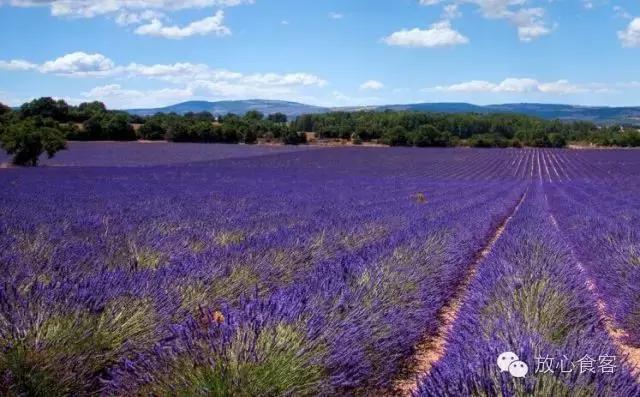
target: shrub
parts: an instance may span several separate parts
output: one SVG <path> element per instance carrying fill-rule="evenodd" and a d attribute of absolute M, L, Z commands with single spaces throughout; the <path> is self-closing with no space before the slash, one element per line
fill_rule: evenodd
<path fill-rule="evenodd" d="M 264 114 L 259 111 L 255 110 L 250 110 L 245 114 L 244 118 L 245 120 L 254 121 L 259 121 L 264 119 Z"/>
<path fill-rule="evenodd" d="M 561 148 L 566 146 L 567 142 L 564 136 L 558 133 L 552 133 L 548 135 L 548 140 L 551 147 L 557 148 Z"/>
<path fill-rule="evenodd" d="M 160 121 L 152 118 L 147 121 L 142 125 L 138 131 L 140 138 L 148 140 L 161 140 L 165 139 L 166 130 Z"/>
<path fill-rule="evenodd" d="M 1 103 L 0 104 L 0 116 L 7 114 L 11 112 L 11 108 Z"/>
<path fill-rule="evenodd" d="M 432 125 L 423 125 L 413 134 L 412 139 L 412 143 L 414 146 L 423 147 L 435 146 L 436 147 L 444 147 L 451 146 L 452 142 L 452 137 L 450 133 L 446 132 L 445 133 L 441 132 L 435 127 Z"/>
<path fill-rule="evenodd" d="M 384 133 L 382 137 L 382 142 L 390 146 L 408 146 L 408 140 L 406 131 L 402 126 L 397 126 Z"/>
<path fill-rule="evenodd" d="M 254 129 L 250 128 L 248 128 L 244 135 L 243 140 L 245 144 L 253 144 L 257 142 L 258 137 Z"/>
<path fill-rule="evenodd" d="M 268 116 L 268 120 L 275 123 L 286 123 L 288 120 L 287 115 L 284 114 L 280 112 L 276 112 L 278 113 L 271 114 Z"/>
<path fill-rule="evenodd" d="M 221 132 L 222 132 L 221 138 L 221 142 L 228 143 L 236 143 L 240 140 L 238 132 L 241 128 L 241 123 L 237 122 L 227 122 L 223 123 Z"/>
<path fill-rule="evenodd" d="M 475 147 L 486 148 L 499 147 L 503 148 L 509 146 L 509 141 L 503 137 L 499 135 L 495 134 L 480 134 L 472 137 L 469 141 L 471 146 Z"/>
<path fill-rule="evenodd" d="M 306 142 L 306 137 L 304 134 L 300 134 L 294 130 L 292 129 L 287 130 L 282 136 L 282 142 L 286 145 L 294 145 L 305 144 Z"/>
<path fill-rule="evenodd" d="M 352 134 L 351 140 L 354 145 L 360 145 L 364 142 L 363 141 L 361 137 L 360 134 L 356 133 Z"/>
<path fill-rule="evenodd" d="M 103 116 L 100 114 L 95 114 L 83 123 L 83 128 L 84 132 L 72 137 L 71 139 L 86 140 L 101 140 L 106 139 L 106 135 L 103 126 Z"/>
<path fill-rule="evenodd" d="M 104 128 L 105 133 L 108 139 L 120 141 L 129 141 L 138 139 L 137 138 L 133 127 L 129 124 L 129 120 L 127 114 L 117 114 L 106 121 Z"/>

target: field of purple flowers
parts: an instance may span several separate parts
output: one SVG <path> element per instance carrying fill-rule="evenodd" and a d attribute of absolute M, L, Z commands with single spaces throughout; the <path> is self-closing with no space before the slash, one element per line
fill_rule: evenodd
<path fill-rule="evenodd" d="M 592 151 L 363 148 L 299 149 L 215 145 L 121 144 L 92 143 L 73 146 L 44 167 L 0 169 L 0 395 L 13 396 L 232 396 L 326 396 L 397 394 L 457 396 L 473 395 L 640 396 L 632 362 L 620 354 L 621 344 L 631 349 L 639 347 L 640 317 L 638 207 L 640 157 L 636 151 Z M 416 370 L 415 356 L 425 340 L 442 336 L 442 317 L 453 299 L 464 302 L 446 338 L 446 349 L 407 391 L 394 389 L 397 379 Z M 577 357 L 619 354 L 615 373 L 534 373 L 536 355 Z M 532 368 L 523 380 L 500 372 L 495 360 L 502 351 L 513 351 Z M 607 314 L 625 338 L 614 338 L 605 323 Z"/>

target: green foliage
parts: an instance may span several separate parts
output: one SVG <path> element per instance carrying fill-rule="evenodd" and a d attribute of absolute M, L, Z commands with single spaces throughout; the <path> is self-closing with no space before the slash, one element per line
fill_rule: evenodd
<path fill-rule="evenodd" d="M 361 145 L 363 142 L 363 140 L 360 133 L 355 132 L 357 133 L 352 134 L 351 138 L 351 142 L 355 145 Z"/>
<path fill-rule="evenodd" d="M 103 115 L 99 114 L 95 114 L 83 123 L 82 131 L 79 131 L 75 134 L 69 136 L 69 139 L 78 140 L 102 140 L 107 138 L 103 126 Z"/>
<path fill-rule="evenodd" d="M 250 121 L 260 121 L 264 119 L 264 114 L 256 110 L 250 110 L 245 114 L 244 119 Z"/>
<path fill-rule="evenodd" d="M 607 128 L 603 128 L 594 133 L 591 138 L 585 141 L 601 146 L 611 146 L 634 147 L 640 147 L 640 130 L 636 128 L 628 126 L 627 127 L 619 126 L 612 126 Z"/>
<path fill-rule="evenodd" d="M 286 144 L 304 144 L 304 137 L 296 132 L 314 132 L 318 138 L 352 140 L 356 145 L 368 141 L 375 141 L 394 146 L 442 147 L 463 144 L 478 147 L 563 147 L 572 141 L 579 141 L 601 146 L 620 146 L 631 147 L 640 146 L 640 131 L 634 126 L 599 127 L 590 122 L 580 121 L 572 122 L 550 121 L 517 114 L 450 114 L 397 111 L 361 111 L 303 115 L 290 122 L 284 113 L 274 113 L 265 118 L 263 113 L 256 110 L 249 111 L 242 117 L 231 113 L 217 118 L 209 112 L 187 113 L 182 116 L 174 113 L 143 117 L 107 110 L 102 102 L 83 103 L 76 107 L 67 105 L 64 101 L 47 98 L 40 98 L 23 105 L 18 113 L 0 104 L 0 133 L 3 125 L 7 125 L 35 117 L 49 118 L 61 124 L 60 129 L 66 131 L 68 140 L 133 140 L 137 138 L 152 140 L 168 140 L 177 142 L 234 143 L 242 142 L 250 144 L 263 140 L 270 141 L 279 140 Z M 131 127 L 131 123 L 143 124 L 136 134 Z"/>
<path fill-rule="evenodd" d="M 422 147 L 430 147 L 434 146 L 439 147 L 454 146 L 454 141 L 453 136 L 447 132 L 441 132 L 437 130 L 437 128 L 432 125 L 423 125 L 416 130 L 412 135 L 412 142 L 413 146 Z"/>
<path fill-rule="evenodd" d="M 552 133 L 548 135 L 548 138 L 549 146 L 556 148 L 561 148 L 566 146 L 567 142 L 566 138 L 560 133 Z"/>
<path fill-rule="evenodd" d="M 184 114 L 185 118 L 197 121 L 206 121 L 211 122 L 215 121 L 215 117 L 212 113 L 205 111 L 196 113 L 192 112 L 188 112 Z"/>
<path fill-rule="evenodd" d="M 12 375 L 15 395 L 44 396 L 90 395 L 97 393 L 100 385 L 95 383 L 96 376 L 121 359 L 132 356 L 132 348 L 144 349 L 152 346 L 157 335 L 155 331 L 156 321 L 154 308 L 147 300 L 122 298 L 110 302 L 98 313 L 80 309 L 69 313 L 40 307 L 36 319 L 28 328 L 5 334 L 7 339 L 0 340 L 0 373 Z"/>
<path fill-rule="evenodd" d="M 245 124 L 239 121 L 235 122 L 231 122 L 223 123 L 221 131 L 222 132 L 220 142 L 227 143 L 235 143 L 239 141 L 239 135 L 243 133 Z"/>
<path fill-rule="evenodd" d="M 637 130 L 624 127 L 624 133 L 614 129 L 600 129 L 593 123 L 581 121 L 571 122 L 550 121 L 517 114 L 449 114 L 418 112 L 390 111 L 381 112 L 366 111 L 356 112 L 333 112 L 325 114 L 301 115 L 292 124 L 297 131 L 315 132 L 319 138 L 348 139 L 355 134 L 362 141 L 374 140 L 394 146 L 412 145 L 417 146 L 451 146 L 466 142 L 471 146 L 482 147 L 520 147 L 524 146 L 543 147 L 563 147 L 570 141 L 585 141 L 605 145 L 634 146 L 638 135 Z M 628 130 L 630 135 L 624 135 Z"/>
<path fill-rule="evenodd" d="M 254 129 L 249 128 L 244 134 L 243 138 L 243 142 L 246 144 L 254 144 L 257 142 L 258 136 Z"/>
<path fill-rule="evenodd" d="M 276 123 L 287 123 L 288 120 L 287 115 L 283 114 L 284 113 L 276 112 L 278 113 L 270 114 L 268 117 L 268 121 L 270 121 Z"/>
<path fill-rule="evenodd" d="M 106 106 L 101 102 L 95 101 L 93 102 L 88 102 L 82 103 L 76 108 L 71 110 L 71 115 L 73 120 L 77 122 L 83 122 L 90 118 L 94 116 L 107 114 Z"/>
<path fill-rule="evenodd" d="M 67 122 L 69 119 L 69 115 L 70 107 L 62 100 L 57 101 L 49 97 L 43 97 L 24 104 L 20 107 L 20 114 L 23 119 L 34 117 L 40 117 L 44 119 L 49 118 L 59 122 Z"/>
<path fill-rule="evenodd" d="M 0 116 L 2 116 L 11 112 L 12 111 L 11 108 L 1 103 L 0 104 Z"/>
<path fill-rule="evenodd" d="M 13 155 L 13 161 L 15 165 L 36 166 L 38 163 L 40 155 L 46 152 L 49 158 L 53 157 L 57 152 L 66 148 L 66 141 L 64 135 L 60 130 L 56 122 L 37 119 L 28 119 L 15 123 L 9 124 L 0 137 L 0 144 L 9 154 Z"/>
<path fill-rule="evenodd" d="M 469 144 L 473 147 L 485 148 L 498 147 L 502 147 L 502 148 L 510 146 L 510 142 L 502 136 L 498 134 L 480 134 L 472 136 L 469 140 Z"/>
<path fill-rule="evenodd" d="M 165 140 L 166 130 L 162 123 L 158 119 L 152 118 L 147 121 L 142 125 L 138 131 L 139 137 L 146 140 Z"/>
<path fill-rule="evenodd" d="M 286 145 L 294 145 L 305 144 L 306 142 L 306 135 L 304 134 L 299 133 L 292 129 L 287 129 L 282 136 L 282 142 Z"/>
<path fill-rule="evenodd" d="M 180 356 L 171 363 L 168 370 L 158 368 L 153 383 L 144 387 L 139 394 L 151 395 L 204 396 L 283 396 L 287 395 L 304 396 L 319 395 L 325 375 L 323 367 L 318 364 L 325 352 L 321 344 L 307 339 L 304 322 L 288 323 L 281 322 L 268 324 L 263 327 L 245 326 L 237 329 L 234 337 L 218 352 L 207 347 L 205 343 L 199 344 L 199 348 L 204 350 L 201 355 L 211 359 L 200 363 L 193 356 Z"/>
<path fill-rule="evenodd" d="M 129 121 L 128 115 L 122 113 L 118 113 L 120 114 L 115 114 L 110 117 L 106 119 L 106 121 L 103 126 L 105 134 L 109 140 L 123 141 L 128 141 L 137 139 L 135 132 Z"/>
<path fill-rule="evenodd" d="M 408 146 L 409 142 L 408 135 L 407 137 L 407 132 L 404 127 L 400 126 L 395 126 L 388 131 L 383 134 L 381 141 L 385 144 L 392 146 Z"/>

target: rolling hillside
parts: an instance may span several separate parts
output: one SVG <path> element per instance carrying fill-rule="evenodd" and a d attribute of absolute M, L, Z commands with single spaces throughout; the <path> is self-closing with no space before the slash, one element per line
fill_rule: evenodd
<path fill-rule="evenodd" d="M 537 104 L 527 103 L 490 105 L 482 106 L 465 103 L 426 103 L 373 106 L 332 108 L 314 106 L 295 102 L 270 100 L 255 100 L 246 100 L 209 102 L 205 101 L 190 101 L 162 108 L 126 110 L 132 114 L 146 116 L 161 112 L 166 113 L 174 112 L 180 114 L 207 111 L 218 115 L 222 114 L 233 113 L 241 115 L 251 110 L 257 110 L 265 114 L 280 112 L 292 118 L 305 114 L 323 113 L 331 111 L 337 111 L 372 110 L 376 111 L 393 110 L 418 111 L 452 113 L 517 113 L 547 119 L 558 119 L 567 121 L 582 120 L 602 124 L 626 123 L 631 124 L 640 124 L 640 107 L 595 107 L 553 104 Z"/>

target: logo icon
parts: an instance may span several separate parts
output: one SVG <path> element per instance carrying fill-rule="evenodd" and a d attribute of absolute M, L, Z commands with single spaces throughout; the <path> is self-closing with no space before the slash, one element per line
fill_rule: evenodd
<path fill-rule="evenodd" d="M 524 362 L 519 360 L 519 357 L 515 353 L 511 352 L 504 352 L 498 356 L 497 363 L 498 367 L 500 368 L 501 372 L 509 372 L 513 377 L 518 378 L 524 378 L 527 374 L 529 370 L 528 365 Z"/>
<path fill-rule="evenodd" d="M 529 368 L 528 370 L 528 365 L 522 361 L 513 361 L 509 366 L 509 372 L 513 377 L 518 378 L 523 378 L 527 375 Z"/>

